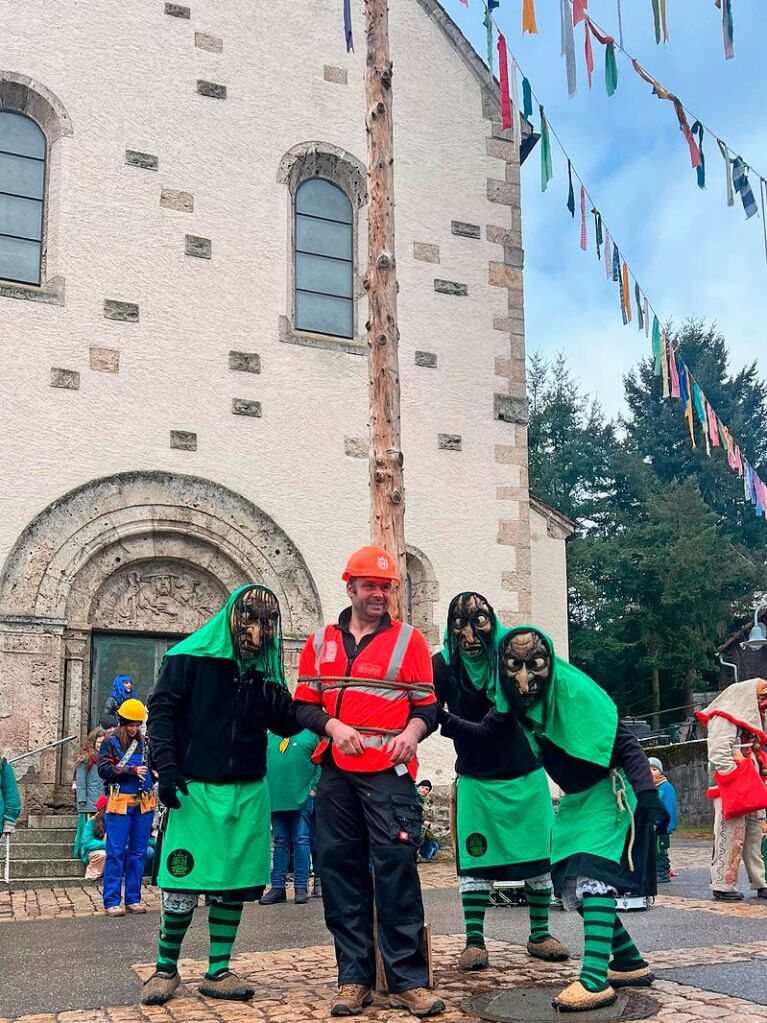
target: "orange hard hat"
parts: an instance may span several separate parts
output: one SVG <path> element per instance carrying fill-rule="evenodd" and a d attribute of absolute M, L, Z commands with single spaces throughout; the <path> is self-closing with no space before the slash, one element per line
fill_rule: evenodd
<path fill-rule="evenodd" d="M 378 546 L 364 546 L 352 554 L 348 560 L 342 578 L 345 581 L 355 578 L 363 577 L 388 580 L 397 583 L 401 582 L 396 570 L 395 560 L 386 549 Z"/>

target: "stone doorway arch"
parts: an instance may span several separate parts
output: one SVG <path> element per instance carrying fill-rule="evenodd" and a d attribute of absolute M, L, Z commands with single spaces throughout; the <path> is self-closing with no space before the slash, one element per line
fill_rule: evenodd
<path fill-rule="evenodd" d="M 16 542 L 0 573 L 0 654 L 4 666 L 0 687 L 0 739 L 4 749 L 22 752 L 65 735 L 83 736 L 87 723 L 93 634 L 100 631 L 176 635 L 190 633 L 217 611 L 232 588 L 250 581 L 260 581 L 275 591 L 282 609 L 287 664 L 290 669 L 306 636 L 323 621 L 318 593 L 302 555 L 279 525 L 246 498 L 210 480 L 161 471 L 135 471 L 93 480 L 60 497 L 35 517 Z M 68 783 L 76 743 L 71 743 L 58 758 L 58 768 L 51 768 L 53 757 L 26 764 L 32 787 L 39 790 L 41 802 L 50 802 L 55 782 Z"/>

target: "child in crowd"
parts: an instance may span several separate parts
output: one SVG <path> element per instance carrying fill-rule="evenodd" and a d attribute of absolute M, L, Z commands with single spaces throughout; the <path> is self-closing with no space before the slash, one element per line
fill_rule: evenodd
<path fill-rule="evenodd" d="M 667 833 L 663 834 L 657 834 L 656 857 L 656 875 L 658 883 L 668 883 L 671 879 L 669 848 L 670 848 L 670 837 L 677 825 L 677 800 L 675 788 L 664 775 L 662 762 L 656 757 L 652 757 L 648 760 L 659 797 L 670 817 Z"/>
<path fill-rule="evenodd" d="M 433 830 L 433 821 L 430 814 L 430 794 L 433 787 L 429 779 L 424 779 L 418 783 L 417 788 L 418 799 L 423 809 L 422 832 L 418 852 L 418 856 L 421 861 L 431 861 L 439 850 L 439 843 Z"/>
<path fill-rule="evenodd" d="M 103 876 L 106 854 L 106 836 L 105 813 L 108 802 L 108 797 L 102 794 L 95 802 L 95 815 L 86 820 L 80 835 L 78 856 L 86 865 L 85 879 L 90 880 L 97 880 Z"/>

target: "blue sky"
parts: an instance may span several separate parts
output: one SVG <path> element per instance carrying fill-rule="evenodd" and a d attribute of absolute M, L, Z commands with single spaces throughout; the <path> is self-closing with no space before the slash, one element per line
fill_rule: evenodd
<path fill-rule="evenodd" d="M 583 53 L 583 25 L 575 29 L 579 92 L 569 99 L 560 47 L 559 3 L 555 0 L 536 0 L 539 35 L 521 35 L 521 0 L 503 0 L 493 15 L 606 222 L 621 251 L 662 320 L 696 315 L 716 322 L 728 342 L 733 368 L 757 359 L 762 376 L 767 376 L 767 275 L 761 214 L 747 221 L 738 195 L 732 208 L 726 207 L 725 164 L 712 134 L 704 135 L 707 187 L 700 191 L 672 105 L 658 100 L 636 74 L 627 58 L 618 53 L 618 90 L 608 99 L 604 85 L 604 48 L 594 40 L 595 73 L 592 91 L 588 91 Z M 635 326 L 622 327 L 616 284 L 608 283 L 593 249 L 593 219 L 589 217 L 589 251 L 579 250 L 579 212 L 573 222 L 566 208 L 567 178 L 565 159 L 553 139 L 554 178 L 545 194 L 540 192 L 540 160 L 537 148 L 522 169 L 527 347 L 551 355 L 563 350 L 584 387 L 598 398 L 610 414 L 620 410 L 623 374 L 647 352 L 649 344 Z M 624 47 L 657 79 L 748 162 L 767 176 L 767 2 L 734 0 L 735 59 L 724 60 L 720 15 L 712 0 L 667 0 L 670 42 L 655 44 L 651 0 L 623 0 Z M 485 48 L 482 0 L 469 0 L 468 10 L 457 0 L 443 0 L 444 6 L 484 58 Z M 590 0 L 588 11 L 597 24 L 617 38 L 617 0 Z M 752 174 L 751 184 L 758 201 L 758 178 Z"/>

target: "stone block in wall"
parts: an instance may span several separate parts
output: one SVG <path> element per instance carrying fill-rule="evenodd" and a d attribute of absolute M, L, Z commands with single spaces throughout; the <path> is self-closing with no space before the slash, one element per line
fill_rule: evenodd
<path fill-rule="evenodd" d="M 435 292 L 454 296 L 468 296 L 468 284 L 438 279 L 434 279 L 434 288 Z"/>
<path fill-rule="evenodd" d="M 196 90 L 199 95 L 224 101 L 227 97 L 227 87 L 223 84 L 211 82 L 203 80 L 197 80 Z"/>
<path fill-rule="evenodd" d="M 341 84 L 346 85 L 348 82 L 348 73 L 346 69 L 328 65 L 324 65 L 323 70 L 323 76 L 324 80 L 335 84 Z"/>
<path fill-rule="evenodd" d="M 515 239 L 514 232 L 505 227 L 490 224 L 486 226 L 486 237 L 489 242 L 501 244 L 505 246 L 512 244 Z"/>
<path fill-rule="evenodd" d="M 111 320 L 115 320 L 125 322 L 139 322 L 139 307 L 137 303 L 125 302 L 116 300 L 104 299 L 104 317 Z"/>
<path fill-rule="evenodd" d="M 101 347 L 90 347 L 89 351 L 90 359 L 90 369 L 97 372 L 119 373 L 119 362 L 120 354 L 119 350 Z"/>
<path fill-rule="evenodd" d="M 212 253 L 212 240 L 205 238 L 186 234 L 185 237 L 185 254 L 194 257 L 207 259 L 211 259 Z"/>
<path fill-rule="evenodd" d="M 223 39 L 205 33 L 195 32 L 194 42 L 196 47 L 211 52 L 219 53 L 223 52 Z"/>
<path fill-rule="evenodd" d="M 190 213 L 194 211 L 194 196 L 189 192 L 166 188 L 162 188 L 160 195 L 160 204 L 162 207 Z"/>
<path fill-rule="evenodd" d="M 439 246 L 435 244 L 427 243 L 414 242 L 413 247 L 413 255 L 416 260 L 424 261 L 435 264 L 440 264 L 440 253 Z"/>
<path fill-rule="evenodd" d="M 262 417 L 262 407 L 260 402 L 241 398 L 232 398 L 232 413 L 236 415 L 255 417 Z"/>
<path fill-rule="evenodd" d="M 261 372 L 261 359 L 260 354 L 236 351 L 229 351 L 229 369 L 235 371 L 253 373 L 257 374 Z"/>
<path fill-rule="evenodd" d="M 458 451 L 462 450 L 462 439 L 460 435 L 438 433 L 438 448 L 443 450 Z"/>
<path fill-rule="evenodd" d="M 502 160 L 508 163 L 514 164 L 518 159 L 518 150 L 516 145 L 513 141 L 509 141 L 496 137 L 486 138 L 486 152 L 488 156 Z"/>
<path fill-rule="evenodd" d="M 519 519 L 513 519 L 505 518 L 499 520 L 498 526 L 497 543 L 500 545 L 515 547 L 525 542 L 523 525 Z"/>
<path fill-rule="evenodd" d="M 170 447 L 174 449 L 190 451 L 197 451 L 197 435 L 195 432 L 176 430 L 170 430 Z"/>
<path fill-rule="evenodd" d="M 519 579 L 516 568 L 502 570 L 501 575 L 501 589 L 508 592 L 516 592 L 518 587 Z M 503 554 L 505 563 L 515 563 L 516 559 L 516 549 L 512 548 Z"/>
<path fill-rule="evenodd" d="M 169 16 L 187 20 L 189 20 L 191 16 L 191 11 L 189 7 L 175 3 L 169 2 L 164 3 L 164 13 Z"/>
<path fill-rule="evenodd" d="M 50 386 L 57 388 L 76 390 L 80 388 L 80 373 L 77 371 L 53 367 L 50 372 Z"/>
<path fill-rule="evenodd" d="M 508 395 L 494 394 L 494 416 L 497 420 L 509 423 L 526 423 L 528 419 L 528 409 L 526 397 L 521 398 Z"/>
<path fill-rule="evenodd" d="M 125 150 L 125 162 L 127 165 L 149 170 L 157 171 L 159 167 L 159 158 L 154 155 L 132 150 Z"/>
<path fill-rule="evenodd" d="M 416 350 L 415 355 L 415 364 L 418 366 L 428 368 L 437 368 L 437 357 L 436 353 Z"/>
<path fill-rule="evenodd" d="M 369 454 L 369 440 L 366 438 L 352 437 L 346 436 L 344 439 L 344 452 L 346 456 L 356 458 L 368 458 Z"/>
<path fill-rule="evenodd" d="M 494 461 L 498 464 L 514 464 L 518 465 L 527 461 L 527 454 L 524 447 L 519 447 L 514 444 L 496 444 L 494 451 Z"/>
<path fill-rule="evenodd" d="M 451 230 L 453 235 L 474 239 L 479 239 L 481 235 L 480 225 L 477 225 L 453 220 L 451 223 Z"/>
<path fill-rule="evenodd" d="M 496 262 L 490 262 L 488 265 L 488 283 L 493 286 L 504 287 L 521 291 L 522 287 L 522 273 L 520 269 L 514 266 Z"/>
<path fill-rule="evenodd" d="M 495 179 L 487 179 L 487 196 L 489 201 L 502 205 L 520 207 L 520 188 L 518 184 L 508 182 Z"/>

